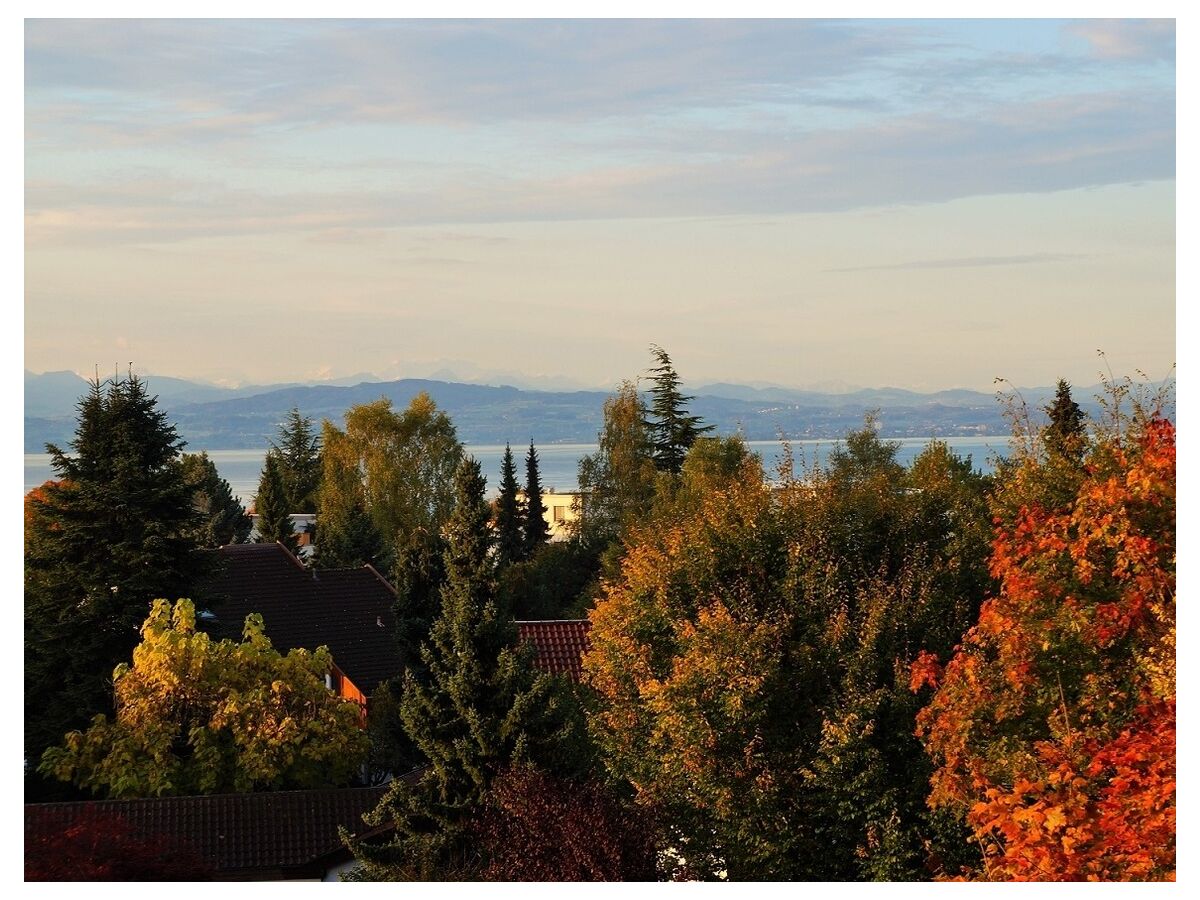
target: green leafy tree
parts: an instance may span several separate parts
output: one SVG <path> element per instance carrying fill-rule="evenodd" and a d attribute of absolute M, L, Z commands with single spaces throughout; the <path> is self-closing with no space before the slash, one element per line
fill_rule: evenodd
<path fill-rule="evenodd" d="M 683 395 L 680 389 L 681 382 L 666 351 L 657 345 L 651 345 L 650 350 L 658 364 L 650 369 L 651 399 L 647 428 L 653 444 L 654 463 L 659 470 L 679 475 L 686 454 L 698 437 L 712 430 L 713 426 L 701 426 L 702 418 L 687 413 L 686 404 L 695 397 Z"/>
<path fill-rule="evenodd" d="M 740 457 L 736 445 L 698 444 L 681 471 L 696 484 L 666 516 L 631 534 L 618 577 L 608 581 L 592 613 L 592 651 L 585 660 L 585 677 L 598 696 L 590 722 L 611 775 L 633 786 L 639 803 L 658 809 L 679 857 L 677 874 L 738 879 L 913 880 L 970 851 L 959 821 L 926 808 L 931 767 L 920 759 L 907 667 L 923 647 L 952 648 L 973 620 L 986 579 L 987 511 L 980 481 L 934 447 L 908 472 L 895 463 L 895 447 L 880 441 L 869 423 L 826 468 L 814 468 L 803 480 L 768 486 L 754 457 Z"/>
<path fill-rule="evenodd" d="M 192 534 L 199 547 L 213 548 L 246 541 L 252 527 L 252 521 L 245 509 L 234 495 L 228 482 L 220 476 L 214 464 L 205 451 L 199 454 L 183 454 L 181 460 L 183 479 L 193 490 L 193 504 L 199 519 Z"/>
<path fill-rule="evenodd" d="M 550 532 L 549 526 L 545 519 L 546 508 L 542 500 L 543 492 L 539 470 L 539 463 L 536 449 L 532 440 L 526 458 L 526 475 L 525 500 L 523 513 L 524 535 L 524 559 L 532 555 L 549 540 Z"/>
<path fill-rule="evenodd" d="M 368 748 L 357 703 L 342 700 L 326 688 L 324 678 L 333 663 L 327 649 L 290 651 L 285 657 L 272 648 L 259 615 L 247 616 L 243 642 L 215 641 L 196 629 L 193 603 L 156 600 L 142 629 L 142 642 L 134 649 L 132 666 L 123 663 L 112 675 L 116 712 L 112 719 L 99 714 L 86 731 L 68 733 L 64 745 L 46 750 L 39 768 L 43 773 L 106 797 L 119 798 L 309 788 L 345 784 L 355 777 Z"/>
<path fill-rule="evenodd" d="M 481 860 L 469 830 L 496 770 L 509 761 L 528 761 L 564 767 L 564 721 L 581 725 L 576 711 L 574 718 L 550 676 L 533 674 L 528 648 L 517 648 L 515 623 L 496 600 L 490 511 L 484 499 L 485 482 L 476 460 L 466 459 L 455 474 L 455 509 L 446 527 L 445 581 L 441 590 L 441 612 L 422 651 L 423 671 L 406 673 L 399 713 L 405 730 L 429 765 L 420 781 L 397 780 L 368 820 L 375 824 L 394 822 L 397 837 L 385 846 L 351 843 L 369 878 L 416 879 L 459 877 L 478 870 Z"/>
<path fill-rule="evenodd" d="M 643 519 L 653 504 L 656 476 L 651 439 L 646 423 L 645 407 L 633 384 L 625 381 L 614 396 L 605 401 L 603 430 L 599 433 L 597 453 L 583 457 L 579 463 L 580 504 L 575 525 L 576 535 L 584 544 L 605 546 L 619 539 L 623 529 Z"/>
<path fill-rule="evenodd" d="M 278 453 L 273 450 L 267 452 L 255 500 L 255 511 L 258 517 L 257 530 L 259 543 L 281 542 L 291 553 L 298 553 L 298 539 L 293 526 Z"/>
<path fill-rule="evenodd" d="M 410 532 L 400 548 L 393 571 L 393 580 L 397 593 L 395 608 L 398 647 L 406 668 L 419 672 L 422 667 L 420 647 L 428 640 L 433 623 L 440 617 L 442 608 L 441 593 L 446 576 L 445 554 L 448 548 L 446 540 L 442 535 L 419 528 Z"/>
<path fill-rule="evenodd" d="M 300 414 L 298 408 L 293 408 L 279 428 L 277 439 L 272 442 L 272 447 L 277 453 L 287 506 L 290 512 L 305 513 L 316 513 L 322 468 L 319 436 L 314 432 L 312 420 Z"/>
<path fill-rule="evenodd" d="M 525 536 L 523 528 L 523 512 L 518 495 L 518 487 L 514 460 L 510 446 L 506 444 L 506 449 L 502 464 L 500 491 L 495 506 L 496 549 L 498 562 L 501 567 L 506 567 L 521 560 L 525 555 Z"/>
<path fill-rule="evenodd" d="M 380 563 L 386 571 L 394 564 L 397 551 L 413 530 L 421 528 L 433 533 L 440 531 L 453 509 L 453 476 L 463 455 L 453 424 L 424 392 L 417 395 L 403 413 L 395 413 L 387 399 L 352 407 L 346 414 L 344 431 L 327 422 L 323 428 L 323 470 L 319 505 L 322 517 L 319 540 L 325 541 L 350 518 L 346 510 L 361 501 L 385 547 Z"/>
<path fill-rule="evenodd" d="M 193 491 L 185 481 L 178 455 L 183 444 L 141 379 L 131 374 L 126 380 L 93 383 L 78 405 L 78 422 L 71 455 L 52 445 L 47 447 L 59 483 L 27 500 L 25 563 L 25 760 L 32 769 L 46 747 L 61 740 L 66 731 L 83 726 L 93 715 L 111 710 L 111 671 L 128 656 L 138 639 L 138 628 L 155 597 L 184 591 L 197 575 L 201 561 L 195 556 Z M 46 786 L 33 781 L 26 788 L 36 792 Z"/>

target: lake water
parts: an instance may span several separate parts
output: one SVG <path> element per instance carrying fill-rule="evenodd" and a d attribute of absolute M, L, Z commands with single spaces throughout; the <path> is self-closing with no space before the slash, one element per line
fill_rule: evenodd
<path fill-rule="evenodd" d="M 577 488 L 578 459 L 597 450 L 596 444 L 561 444 L 537 446 L 540 473 L 545 490 L 573 491 Z M 265 456 L 265 450 L 208 450 L 209 457 L 243 503 L 249 503 L 256 491 Z M 994 458 L 1007 452 L 1010 439 L 1005 435 L 943 438 L 956 454 L 969 457 L 977 470 L 988 473 L 994 469 Z M 479 459 L 491 493 L 495 493 L 499 483 L 504 447 L 493 445 L 468 445 L 465 450 Z M 25 492 L 54 477 L 47 454 L 25 454 Z M 832 440 L 792 442 L 796 468 L 815 459 L 823 461 L 839 442 Z M 781 459 L 781 444 L 776 441 L 756 441 L 747 443 L 761 458 L 768 473 L 776 472 Z M 929 443 L 928 439 L 901 439 L 897 460 L 906 467 Z M 527 448 L 514 448 L 519 483 L 524 482 L 524 458 Z"/>

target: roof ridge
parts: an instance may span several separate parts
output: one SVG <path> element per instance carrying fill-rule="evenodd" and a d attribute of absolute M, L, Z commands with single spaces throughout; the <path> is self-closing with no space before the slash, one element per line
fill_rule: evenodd
<path fill-rule="evenodd" d="M 544 624 L 567 623 L 590 623 L 590 619 L 586 618 L 564 619 L 552 619 L 522 620 L 520 619 L 514 620 L 515 624 Z"/>

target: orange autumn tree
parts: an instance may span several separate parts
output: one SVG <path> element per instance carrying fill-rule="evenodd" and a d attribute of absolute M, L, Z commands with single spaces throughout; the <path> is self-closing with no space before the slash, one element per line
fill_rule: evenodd
<path fill-rule="evenodd" d="M 1087 453 L 1075 461 L 1027 458 L 1008 484 L 1024 501 L 1010 521 L 998 517 L 991 566 L 1000 588 L 944 669 L 930 653 L 919 657 L 912 670 L 913 690 L 937 689 L 918 719 L 918 733 L 938 766 L 932 780 L 931 806 L 962 811 L 984 855 L 981 869 L 962 876 L 995 880 L 1159 880 L 1175 878 L 1175 429 L 1157 412 L 1136 411 L 1131 423 L 1093 439 Z M 1031 489 L 1048 466 L 1077 465 L 1075 497 L 1066 502 L 1038 504 Z"/>

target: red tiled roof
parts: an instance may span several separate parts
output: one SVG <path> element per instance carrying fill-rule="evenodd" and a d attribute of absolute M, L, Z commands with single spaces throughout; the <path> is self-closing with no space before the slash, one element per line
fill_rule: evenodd
<path fill-rule="evenodd" d="M 362 815 L 375 807 L 387 788 L 379 787 L 120 800 L 88 801 L 25 805 L 25 843 L 60 834 L 85 815 L 98 813 L 122 818 L 138 833 L 165 837 L 192 851 L 214 867 L 217 878 L 239 878 L 320 877 L 325 867 L 322 857 L 342 856 L 343 846 L 338 834 L 339 825 L 358 836 L 373 830 L 362 821 Z"/>
<path fill-rule="evenodd" d="M 313 649 L 327 645 L 338 668 L 368 697 L 381 681 L 401 673 L 402 665 L 395 639 L 394 590 L 372 567 L 308 570 L 280 544 L 270 544 L 234 544 L 212 552 L 218 558 L 212 574 L 198 592 L 197 603 L 208 607 L 217 617 L 215 622 L 199 616 L 197 625 L 217 637 L 240 638 L 246 615 L 255 612 L 262 614 L 266 634 L 281 653 L 293 648 Z"/>
<path fill-rule="evenodd" d="M 582 657 L 590 648 L 589 634 L 591 627 L 590 620 L 574 620 L 520 621 L 516 623 L 520 640 L 532 643 L 536 650 L 535 663 L 539 669 L 552 674 L 566 674 L 577 681 L 582 677 Z"/>

